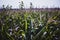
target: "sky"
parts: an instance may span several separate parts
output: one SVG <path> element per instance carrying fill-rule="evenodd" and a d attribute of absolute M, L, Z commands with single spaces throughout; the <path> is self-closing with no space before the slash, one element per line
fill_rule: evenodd
<path fill-rule="evenodd" d="M 30 2 L 32 2 L 34 8 L 37 8 L 35 7 L 40 8 L 44 8 L 48 7 L 49 8 L 60 7 L 60 0 L 23 0 L 24 4 L 25 9 L 26 8 L 29 8 L 30 6 Z M 0 8 L 2 8 L 3 3 L 5 6 L 5 8 L 8 4 L 9 6 L 12 5 L 12 8 L 19 8 L 19 2 L 23 1 L 21 0 L 0 0 Z"/>

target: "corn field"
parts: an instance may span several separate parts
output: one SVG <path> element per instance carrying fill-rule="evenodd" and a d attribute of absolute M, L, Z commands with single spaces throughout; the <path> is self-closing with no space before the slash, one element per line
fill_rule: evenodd
<path fill-rule="evenodd" d="M 50 12 L 46 11 L 35 12 L 33 11 L 29 12 L 23 11 L 25 12 L 21 11 L 23 12 L 17 12 L 11 13 L 11 10 L 10 12 L 6 11 L 8 12 L 4 11 L 1 11 L 3 12 L 0 12 L 0 40 L 60 40 L 60 12 L 58 11 L 52 11 Z"/>

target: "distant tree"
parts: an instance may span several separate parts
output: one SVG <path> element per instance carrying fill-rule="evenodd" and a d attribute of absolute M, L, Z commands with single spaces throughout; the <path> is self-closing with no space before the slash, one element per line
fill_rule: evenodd
<path fill-rule="evenodd" d="M 19 7 L 22 11 L 24 7 L 24 4 L 22 0 L 21 3 L 19 2 L 20 3 Z"/>
<path fill-rule="evenodd" d="M 3 10 L 5 7 L 5 5 L 2 5 Z"/>
<path fill-rule="evenodd" d="M 9 4 L 8 6 L 7 4 L 6 9 L 10 9 Z"/>
<path fill-rule="evenodd" d="M 2 7 L 3 11 L 2 13 L 5 13 L 6 9 L 5 11 L 5 5 L 3 3 Z"/>
<path fill-rule="evenodd" d="M 12 9 L 12 5 L 11 4 L 10 9 Z"/>
<path fill-rule="evenodd" d="M 34 8 L 33 7 L 33 5 L 31 1 L 30 3 L 30 9 Z"/>
<path fill-rule="evenodd" d="M 32 12 L 33 6 L 32 2 L 30 2 L 30 12 Z"/>

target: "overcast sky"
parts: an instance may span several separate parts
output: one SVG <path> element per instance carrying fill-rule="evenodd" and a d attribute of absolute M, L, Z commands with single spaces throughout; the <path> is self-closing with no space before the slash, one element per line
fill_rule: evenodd
<path fill-rule="evenodd" d="M 34 7 L 35 9 L 35 7 L 39 8 L 44 7 L 45 8 L 46 7 L 50 7 L 48 8 L 53 7 L 60 7 L 60 0 L 23 0 L 24 4 L 25 9 L 26 8 L 29 8 L 30 4 L 30 2 L 32 2 Z M 21 0 L 0 0 L 0 9 L 4 3 L 5 7 L 7 5 L 12 5 L 13 7 L 11 8 L 19 8 L 19 2 L 21 2 Z"/>

